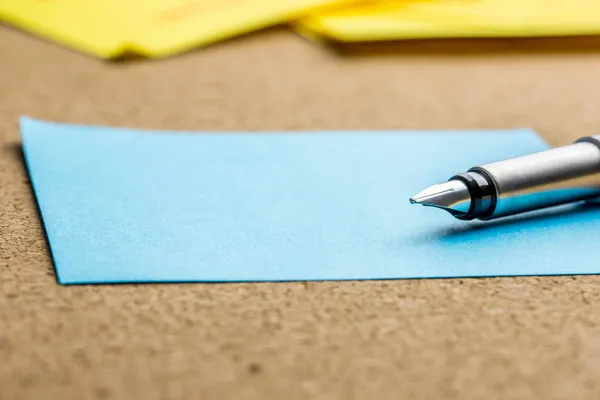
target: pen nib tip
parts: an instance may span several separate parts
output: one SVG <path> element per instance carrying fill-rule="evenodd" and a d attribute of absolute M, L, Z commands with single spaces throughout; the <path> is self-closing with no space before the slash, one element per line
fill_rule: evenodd
<path fill-rule="evenodd" d="M 470 195 L 465 184 L 460 181 L 452 180 L 441 184 L 434 185 L 409 198 L 410 204 L 420 204 L 424 206 L 429 206 L 444 209 L 453 214 L 466 214 L 469 209 L 471 201 Z"/>

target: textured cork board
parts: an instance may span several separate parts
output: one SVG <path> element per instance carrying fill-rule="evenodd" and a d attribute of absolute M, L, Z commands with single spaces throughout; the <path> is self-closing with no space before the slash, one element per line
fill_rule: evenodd
<path fill-rule="evenodd" d="M 0 353 L 0 399 L 228 399 L 402 399 L 597 399 L 600 394 L 600 277 L 571 277 L 241 284 L 182 284 L 62 287 L 58 286 L 19 147 L 18 118 L 22 113 L 45 120 L 162 129 L 211 130 L 507 128 L 531 126 L 553 145 L 566 144 L 581 135 L 599 132 L 600 53 L 587 51 L 486 52 L 377 52 L 344 56 L 314 45 L 283 30 L 273 30 L 163 61 L 134 60 L 110 63 L 95 60 L 0 26 Z"/>

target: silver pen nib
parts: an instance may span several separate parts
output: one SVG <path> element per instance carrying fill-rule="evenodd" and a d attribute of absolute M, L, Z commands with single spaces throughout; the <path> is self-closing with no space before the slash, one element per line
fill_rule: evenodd
<path fill-rule="evenodd" d="M 444 209 L 454 215 L 458 215 L 467 214 L 471 206 L 471 198 L 467 186 L 462 182 L 458 180 L 450 180 L 450 181 L 431 186 L 410 198 L 410 204 L 420 204 L 424 206 L 429 206 Z"/>

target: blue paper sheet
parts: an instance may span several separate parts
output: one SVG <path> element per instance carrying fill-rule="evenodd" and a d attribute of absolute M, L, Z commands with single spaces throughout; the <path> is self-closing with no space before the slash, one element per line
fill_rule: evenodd
<path fill-rule="evenodd" d="M 595 238 L 600 226 L 600 208 L 567 207 L 493 222 L 462 222 L 443 211 L 409 204 L 408 197 L 433 183 L 439 182 L 474 165 L 541 150 L 548 146 L 531 130 L 483 131 L 223 133 L 158 132 L 48 123 L 25 118 L 21 122 L 25 156 L 48 237 L 60 284 L 127 282 L 244 281 L 377 279 L 597 273 L 600 269 L 600 249 Z"/>

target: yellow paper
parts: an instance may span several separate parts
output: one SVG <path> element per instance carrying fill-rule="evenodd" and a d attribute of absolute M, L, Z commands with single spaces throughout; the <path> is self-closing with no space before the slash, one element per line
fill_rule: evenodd
<path fill-rule="evenodd" d="M 325 36 L 338 41 L 363 41 L 454 37 L 493 37 L 569 35 L 588 35 L 600 33 L 600 1 L 596 0 L 418 0 L 393 1 L 379 0 L 381 1 L 366 1 L 351 7 L 330 8 L 318 13 L 312 13 L 298 23 L 297 27 L 302 34 L 312 30 L 314 35 Z"/>
<path fill-rule="evenodd" d="M 427 6 L 431 11 L 446 13 L 455 21 L 469 23 L 481 29 L 485 28 L 491 31 L 497 30 L 502 34 L 520 36 L 581 35 L 596 34 L 600 33 L 600 2 L 596 0 L 480 0 L 465 6 L 460 5 L 456 2 L 441 2 L 434 6 L 431 4 Z"/>
<path fill-rule="evenodd" d="M 65 46 L 102 58 L 110 58 L 123 54 L 125 43 L 124 25 L 122 25 L 121 10 L 109 7 L 109 3 L 77 0 L 0 0 L 0 17 L 12 25 L 32 32 L 43 37 L 49 38 Z"/>
<path fill-rule="evenodd" d="M 340 1 L 323 0 L 160 0 L 135 0 L 134 3 L 140 17 L 132 43 L 136 51 L 152 57 L 162 57 L 212 43 L 248 32 L 285 22 L 297 18 L 312 9 Z"/>
<path fill-rule="evenodd" d="M 341 2 L 338 0 L 127 0 L 84 1 L 80 0 L 0 0 L 0 17 L 16 26 L 56 41 L 66 46 L 103 58 L 112 58 L 127 52 L 153 57 L 164 57 L 216 42 L 251 31 L 286 22 L 300 16 L 317 7 Z"/>

